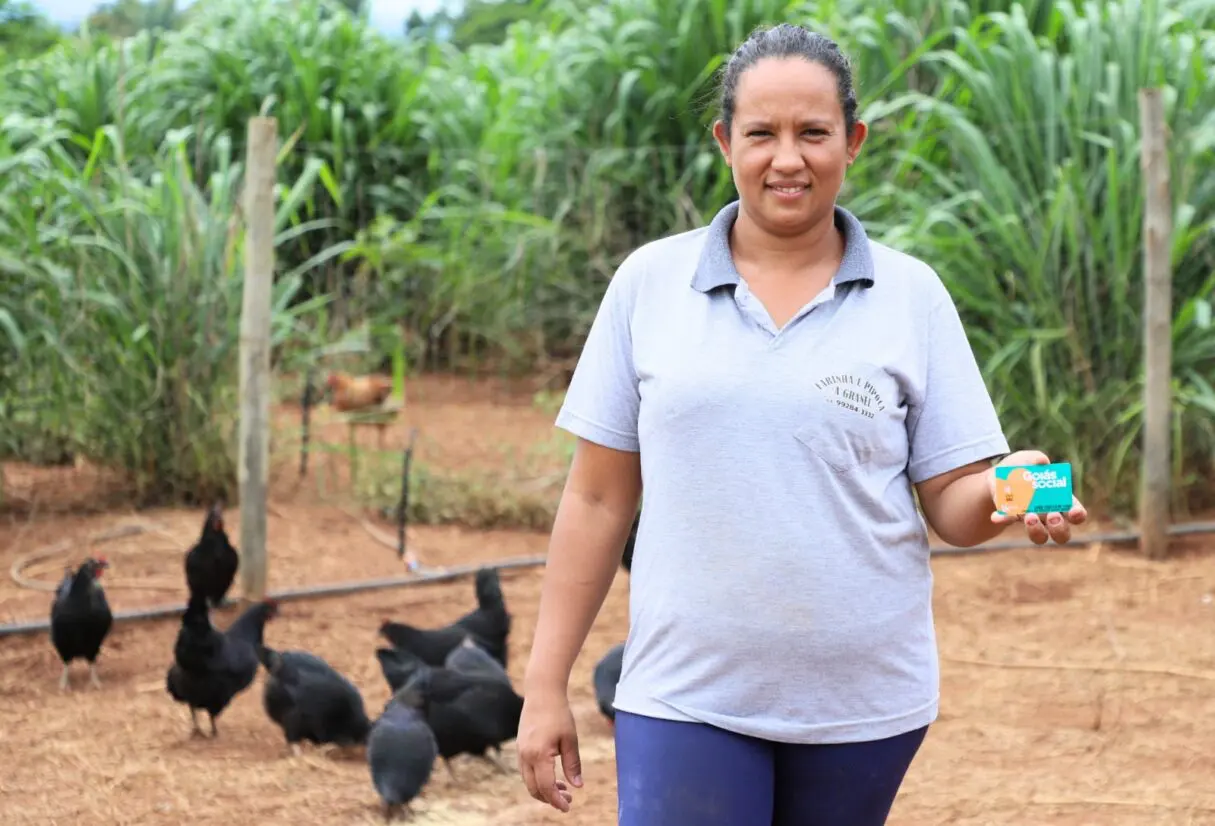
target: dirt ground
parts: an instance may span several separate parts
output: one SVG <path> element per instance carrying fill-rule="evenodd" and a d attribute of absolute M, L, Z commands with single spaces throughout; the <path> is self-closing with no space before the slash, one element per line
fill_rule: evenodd
<path fill-rule="evenodd" d="M 1215 730 L 1215 564 L 1209 539 L 1177 541 L 1173 559 L 1150 565 L 1126 550 L 1100 546 L 1016 551 L 936 558 L 936 618 L 942 658 L 942 712 L 905 784 L 889 821 L 892 826 L 1042 824 L 1114 826 L 1215 824 L 1215 753 L 1208 747 Z M 178 622 L 164 620 L 117 624 L 100 661 L 101 691 L 89 689 L 83 667 L 74 672 L 74 693 L 57 692 L 59 665 L 44 633 L 0 638 L 0 823 L 17 824 L 352 824 L 381 822 L 362 757 L 308 751 L 300 760 L 287 759 L 279 731 L 261 710 L 261 678 L 220 717 L 218 741 L 190 741 L 188 713 L 163 690 Z M 0 513 L 0 565 L 6 572 L 18 557 L 66 540 L 71 545 L 24 569 L 25 576 L 49 585 L 88 550 L 87 537 L 122 524 L 138 524 L 145 532 L 92 547 L 112 561 L 105 580 L 115 610 L 182 602 L 181 555 L 200 529 L 201 512 L 168 510 L 96 512 L 95 475 L 86 470 L 5 467 L 6 493 L 18 512 Z M 607 826 L 615 822 L 614 754 L 610 727 L 595 708 L 589 676 L 597 658 L 627 634 L 627 575 L 620 573 L 578 662 L 572 688 L 587 783 L 565 817 L 530 800 L 517 776 L 465 757 L 456 761 L 456 783 L 440 767 L 416 807 L 415 824 Z M 389 445 L 403 445 L 410 425 L 420 427 L 419 455 L 444 468 L 493 468 L 508 463 L 540 474 L 553 465 L 551 413 L 533 406 L 528 388 L 436 378 L 411 383 L 408 415 L 386 435 Z M 373 654 L 380 620 L 391 617 L 422 624 L 448 622 L 474 605 L 471 580 L 288 602 L 266 632 L 270 645 L 307 648 L 327 658 L 359 686 L 371 711 L 381 708 L 389 693 Z M 402 574 L 401 562 L 342 506 L 279 471 L 269 529 L 271 589 Z M 543 554 L 544 534 L 409 526 L 409 544 L 430 567 Z M 509 671 L 521 681 L 535 616 L 541 572 L 531 569 L 503 573 L 505 596 L 515 617 Z M 0 623 L 44 618 L 49 610 L 50 593 L 16 586 L 7 576 L 0 583 Z M 342 442 L 345 432 L 337 424 L 320 427 L 324 440 Z M 229 512 L 230 532 L 239 532 L 239 511 Z M 225 627 L 235 612 L 229 608 L 216 618 Z M 506 747 L 506 763 L 517 765 L 513 746 Z"/>

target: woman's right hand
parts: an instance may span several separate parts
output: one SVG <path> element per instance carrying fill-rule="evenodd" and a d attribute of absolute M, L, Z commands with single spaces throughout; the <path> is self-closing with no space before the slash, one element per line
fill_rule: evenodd
<path fill-rule="evenodd" d="M 582 782 L 576 727 L 565 690 L 526 691 L 516 742 L 520 768 L 525 785 L 533 798 L 546 803 L 563 812 L 569 812 L 572 796 L 568 786 L 581 788 Z M 566 782 L 556 779 L 555 758 L 560 757 Z"/>

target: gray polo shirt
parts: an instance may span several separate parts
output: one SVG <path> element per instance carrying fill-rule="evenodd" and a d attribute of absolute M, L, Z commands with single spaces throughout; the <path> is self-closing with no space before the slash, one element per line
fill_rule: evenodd
<path fill-rule="evenodd" d="M 915 504 L 912 484 L 1009 449 L 953 302 L 934 269 L 910 256 L 868 239 L 860 221 L 838 206 L 835 219 L 846 235 L 845 255 L 834 281 L 779 331 L 739 275 L 728 247 L 728 233 L 739 207 L 736 201 L 720 210 L 710 225 L 645 244 L 626 257 L 608 286 L 555 424 L 579 437 L 620 450 L 640 452 L 644 500 L 630 582 L 630 629 L 615 704 L 618 710 L 661 718 L 705 722 L 736 732 L 782 742 L 847 742 L 889 737 L 931 723 L 938 713 L 939 670 L 931 607 L 932 578 L 926 529 Z"/>

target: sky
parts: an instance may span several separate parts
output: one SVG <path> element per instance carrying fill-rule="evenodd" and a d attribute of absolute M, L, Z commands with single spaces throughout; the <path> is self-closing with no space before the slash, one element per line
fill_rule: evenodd
<path fill-rule="evenodd" d="M 392 34 L 400 34 L 405 19 L 416 9 L 425 14 L 431 13 L 444 5 L 443 0 L 369 0 L 371 22 L 382 31 Z M 94 10 L 102 4 L 102 0 L 33 0 L 33 4 L 43 10 L 53 21 L 62 26 L 73 27 L 81 22 Z M 183 7 L 189 4 L 189 0 L 179 0 L 179 6 Z"/>

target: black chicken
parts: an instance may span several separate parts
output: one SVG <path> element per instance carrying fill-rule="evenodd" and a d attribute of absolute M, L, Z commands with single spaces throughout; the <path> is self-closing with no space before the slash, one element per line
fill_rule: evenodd
<path fill-rule="evenodd" d="M 434 734 L 425 721 L 425 698 L 422 693 L 412 688 L 402 688 L 392 696 L 381 715 L 374 724 L 368 737 L 367 757 L 373 785 L 383 804 L 385 821 L 390 821 L 398 811 L 403 810 L 408 816 L 410 804 L 430 779 L 438 752 L 438 747 Z"/>
<path fill-rule="evenodd" d="M 469 636 L 465 638 L 462 644 L 451 651 L 445 660 L 444 667 L 456 672 L 471 674 L 499 680 L 511 685 L 510 679 L 507 673 L 500 663 L 474 641 L 473 637 Z"/>
<path fill-rule="evenodd" d="M 259 664 L 265 623 L 277 614 L 277 604 L 272 600 L 265 600 L 246 609 L 225 632 L 219 632 L 211 625 L 206 597 L 199 593 L 191 595 L 175 644 L 174 661 L 166 673 L 166 689 L 175 700 L 189 706 L 192 720 L 192 737 L 204 736 L 195 718 L 198 709 L 208 712 L 211 723 L 211 737 L 217 737 L 216 720 L 236 695 L 249 687 L 255 678 Z"/>
<path fill-rule="evenodd" d="M 391 690 L 395 692 L 410 682 L 414 675 L 427 668 L 431 667 L 415 654 L 405 649 L 380 647 L 376 649 L 375 653 L 383 674 Z"/>
<path fill-rule="evenodd" d="M 506 669 L 508 656 L 507 643 L 511 626 L 511 616 L 506 607 L 498 570 L 484 566 L 475 574 L 475 592 L 478 608 L 457 620 L 455 625 L 466 630 L 477 639 L 485 650 Z"/>
<path fill-rule="evenodd" d="M 458 646 L 469 633 L 453 625 L 436 629 L 417 628 L 408 624 L 385 619 L 380 625 L 379 635 L 388 641 L 394 649 L 410 653 L 430 665 L 439 666 L 443 665 L 449 653 Z"/>
<path fill-rule="evenodd" d="M 361 694 L 353 684 L 323 659 L 308 652 L 291 650 L 281 652 L 263 646 L 260 658 L 269 675 L 264 683 L 263 706 L 267 714 L 282 730 L 291 752 L 298 756 L 300 741 L 348 747 L 365 743 L 371 726 Z"/>
<path fill-rule="evenodd" d="M 598 707 L 607 718 L 614 722 L 615 718 L 614 701 L 616 690 L 622 671 L 622 667 L 625 644 L 621 643 L 611 648 L 596 664 L 593 674 L 593 685 Z"/>
<path fill-rule="evenodd" d="M 506 608 L 497 571 L 484 567 L 476 573 L 476 591 L 479 607 L 450 625 L 435 629 L 418 628 L 405 623 L 386 620 L 380 625 L 379 634 L 395 647 L 413 653 L 429 665 L 442 666 L 447 656 L 469 636 L 505 668 L 507 660 L 507 643 L 512 619 Z"/>
<path fill-rule="evenodd" d="M 223 601 L 233 582 L 239 566 L 239 555 L 230 542 L 225 530 L 221 505 L 217 503 L 208 511 L 199 540 L 185 556 L 184 564 L 186 581 L 190 594 L 201 594 L 206 597 L 211 607 L 218 607 Z"/>
<path fill-rule="evenodd" d="M 96 661 L 101 647 L 113 625 L 113 615 L 99 579 L 109 563 L 103 558 L 97 559 L 89 557 L 74 571 L 66 572 L 58 587 L 51 607 L 50 620 L 50 636 L 52 643 L 64 665 L 59 684 L 60 691 L 70 691 L 69 667 L 72 661 L 79 658 L 88 661 L 91 684 L 99 690 L 101 685 L 96 668 Z"/>
<path fill-rule="evenodd" d="M 517 737 L 523 700 L 510 685 L 498 679 L 451 671 L 447 668 L 428 665 L 417 656 L 403 650 L 379 648 L 376 653 L 386 680 L 394 692 L 406 687 L 418 689 L 425 698 L 424 715 L 438 743 L 438 752 L 454 781 L 455 775 L 449 759 L 462 754 L 467 754 L 486 760 L 505 773 L 507 769 L 487 753 L 490 748 L 499 755 L 501 744 Z"/>

